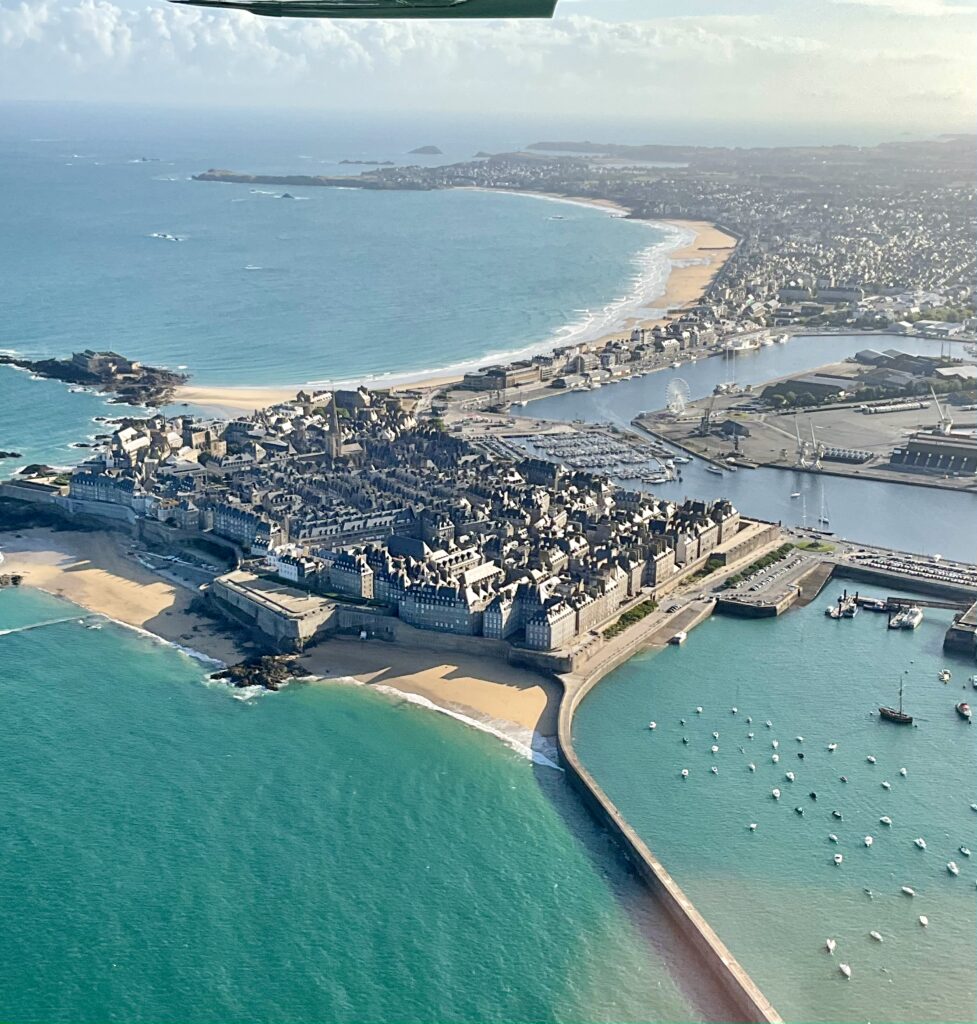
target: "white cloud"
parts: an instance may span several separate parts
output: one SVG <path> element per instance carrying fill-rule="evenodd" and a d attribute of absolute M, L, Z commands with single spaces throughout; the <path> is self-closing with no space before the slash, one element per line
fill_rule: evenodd
<path fill-rule="evenodd" d="M 151 1 L 127 8 L 122 0 L 0 0 L 0 94 L 7 98 L 124 99 L 176 103 L 293 106 L 354 110 L 406 109 L 522 113 L 636 116 L 763 121 L 787 117 L 801 123 L 885 121 L 905 127 L 955 128 L 966 124 L 974 103 L 974 30 L 956 20 L 906 17 L 947 5 L 947 0 L 831 0 L 820 8 L 809 2 L 759 14 L 687 16 L 612 22 L 570 12 L 553 21 L 448 23 L 262 19 L 231 11 L 208 12 Z M 908 80 L 898 55 L 927 60 L 925 82 Z M 885 7 L 885 32 L 864 32 L 865 20 Z"/>

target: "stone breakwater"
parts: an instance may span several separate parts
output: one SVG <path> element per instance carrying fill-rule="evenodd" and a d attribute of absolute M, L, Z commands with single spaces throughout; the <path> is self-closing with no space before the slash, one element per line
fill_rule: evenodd
<path fill-rule="evenodd" d="M 609 830 L 622 844 L 628 860 L 674 919 L 681 931 L 730 1002 L 730 1006 L 742 1020 L 764 1024 L 782 1024 L 782 1018 L 665 868 L 635 831 L 582 763 L 573 746 L 572 726 L 575 712 L 586 695 L 601 679 L 635 653 L 632 647 L 621 650 L 620 656 L 606 662 L 587 677 L 568 675 L 559 677 L 565 689 L 559 712 L 557 740 L 560 757 L 568 778 L 598 822 Z M 703 621 L 714 611 L 711 605 L 701 610 L 691 621 L 681 623 L 687 631 Z"/>

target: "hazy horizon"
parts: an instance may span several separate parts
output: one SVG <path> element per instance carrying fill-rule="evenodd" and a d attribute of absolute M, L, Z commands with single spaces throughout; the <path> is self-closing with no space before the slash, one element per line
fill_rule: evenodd
<path fill-rule="evenodd" d="M 262 19 L 247 14 L 176 7 L 159 0 L 0 0 L 0 94 L 7 101 L 118 103 L 184 110 L 197 107 L 369 115 L 433 116 L 475 114 L 476 120 L 513 120 L 530 110 L 539 123 L 557 122 L 591 134 L 620 125 L 648 125 L 656 136 L 621 139 L 607 135 L 594 141 L 698 142 L 690 128 L 726 128 L 731 138 L 773 131 L 795 143 L 870 141 L 973 130 L 977 31 L 976 7 L 953 0 L 734 0 L 725 3 L 669 0 L 561 0 L 554 21 L 411 22 Z"/>

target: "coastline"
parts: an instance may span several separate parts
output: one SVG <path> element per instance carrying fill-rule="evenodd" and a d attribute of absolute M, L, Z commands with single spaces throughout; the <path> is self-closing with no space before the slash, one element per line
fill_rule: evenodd
<path fill-rule="evenodd" d="M 172 405 L 189 404 L 213 415 L 236 415 L 290 400 L 302 389 L 365 386 L 376 388 L 433 390 L 459 382 L 466 371 L 493 364 L 550 352 L 577 339 L 600 345 L 637 327 L 648 328 L 668 322 L 670 312 L 695 305 L 735 248 L 737 241 L 707 221 L 665 219 L 634 222 L 673 230 L 672 237 L 646 248 L 639 257 L 644 265 L 633 279 L 627 298 L 610 303 L 607 309 L 622 305 L 626 310 L 620 318 L 612 317 L 615 325 L 594 330 L 591 323 L 562 325 L 545 340 L 504 352 L 489 353 L 445 367 L 398 371 L 334 381 L 322 379 L 269 387 L 185 385 L 175 389 Z M 527 196 L 543 201 L 597 208 L 623 215 L 631 211 L 610 200 L 500 189 L 467 189 L 465 190 Z M 662 281 L 663 260 L 668 269 Z"/>
<path fill-rule="evenodd" d="M 301 662 L 316 685 L 355 684 L 449 715 L 472 727 L 493 734 L 522 755 L 554 768 L 557 713 L 561 690 L 555 681 L 493 658 L 453 654 L 439 655 L 435 650 L 376 643 L 370 646 L 339 639 L 328 641 L 303 654 Z M 254 654 L 210 619 L 191 610 L 196 593 L 158 575 L 127 554 L 128 538 L 122 534 L 37 528 L 0 536 L 4 572 L 24 575 L 23 585 L 63 598 L 88 611 L 176 647 L 199 660 L 233 664 Z"/>

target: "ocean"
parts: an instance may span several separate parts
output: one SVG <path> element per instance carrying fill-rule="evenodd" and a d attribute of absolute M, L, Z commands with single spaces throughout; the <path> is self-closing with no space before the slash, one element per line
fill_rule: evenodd
<path fill-rule="evenodd" d="M 622 867 L 615 849 L 581 809 L 560 772 L 531 764 L 494 739 L 441 716 L 352 685 L 300 685 L 247 702 L 206 679 L 206 666 L 165 645 L 110 623 L 92 630 L 74 618 L 81 611 L 44 593 L 10 589 L 0 592 L 0 772 L 4 781 L 0 815 L 0 1012 L 8 1022 L 409 1021 L 619 1021 L 715 1019 L 718 1011 L 690 995 L 672 929 L 644 890 Z M 69 621 L 4 635 L 2 630 L 69 617 Z"/>
<path fill-rule="evenodd" d="M 780 618 L 750 621 L 716 617 L 692 632 L 685 646 L 639 655 L 603 680 L 581 704 L 574 723 L 575 747 L 587 766 L 786 1020 L 800 1021 L 974 1021 L 977 1008 L 977 861 L 960 853 L 959 846 L 977 851 L 977 732 L 954 712 L 956 701 L 975 701 L 973 659 L 942 652 L 943 635 L 953 613 L 929 608 L 916 632 L 888 631 L 885 616 L 862 611 L 854 620 L 831 621 L 823 613 L 840 587 L 831 581 L 820 600 Z M 883 723 L 876 710 L 881 705 L 896 705 L 903 676 L 906 709 L 916 717 L 914 728 Z M 851 964 L 851 982 L 839 974 L 838 962 Z M 834 958 L 824 948 L 828 937 L 838 941 Z M 942 667 L 952 670 L 949 685 L 937 679 Z M 956 878 L 945 867 L 951 859 L 960 867 Z M 913 845 L 918 836 L 928 843 L 925 852 Z"/>

